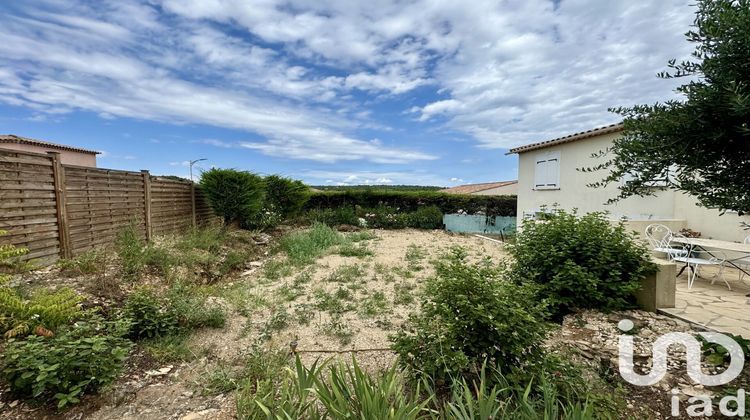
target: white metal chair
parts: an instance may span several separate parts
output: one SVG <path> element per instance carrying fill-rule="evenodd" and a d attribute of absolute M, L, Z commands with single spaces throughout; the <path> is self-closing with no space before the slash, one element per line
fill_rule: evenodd
<path fill-rule="evenodd" d="M 736 265 L 741 266 L 742 266 L 746 269 L 750 269 L 750 256 L 747 256 L 733 261 Z M 746 244 L 750 244 L 750 236 L 749 234 L 746 238 L 745 236 L 743 243 Z M 738 270 L 739 272 L 739 280 L 742 281 L 744 276 L 744 272 L 742 270 Z"/>
<path fill-rule="evenodd" d="M 675 248 L 670 245 L 671 239 L 674 234 L 668 227 L 662 224 L 649 224 L 645 230 L 645 235 L 650 245 L 653 252 L 663 253 L 667 255 L 670 260 L 672 260 L 674 255 L 686 256 L 688 252 L 681 247 Z"/>
<path fill-rule="evenodd" d="M 699 267 L 712 265 L 719 267 L 719 272 L 714 275 L 711 284 L 715 283 L 717 277 L 720 277 L 730 291 L 731 287 L 723 276 L 724 262 L 727 260 L 725 254 L 721 251 L 716 250 L 706 251 L 694 245 L 689 238 L 675 234 L 670 237 L 670 239 L 679 238 L 686 243 L 670 241 L 669 246 L 669 254 L 672 261 L 684 263 L 688 268 L 688 291 L 692 288 L 695 280 L 698 275 Z"/>

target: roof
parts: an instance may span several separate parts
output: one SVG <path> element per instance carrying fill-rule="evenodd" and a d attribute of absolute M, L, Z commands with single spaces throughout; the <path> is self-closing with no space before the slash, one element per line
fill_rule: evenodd
<path fill-rule="evenodd" d="M 623 130 L 623 123 L 618 123 L 589 130 L 575 133 L 566 136 L 540 142 L 529 144 L 511 149 L 505 154 L 510 154 L 521 153 L 544 148 L 561 144 L 567 143 L 610 133 L 618 132 Z"/>
<path fill-rule="evenodd" d="M 450 188 L 439 190 L 439 192 L 449 193 L 456 194 L 469 194 L 505 186 L 515 184 L 519 181 L 515 180 L 512 180 L 510 181 L 495 182 L 487 183 L 471 184 L 461 185 Z"/>
<path fill-rule="evenodd" d="M 7 135 L 0 135 L 0 144 L 5 143 L 11 143 L 32 145 L 62 150 L 84 153 L 91 154 L 99 154 L 102 152 L 77 147 L 53 143 L 9 134 Z"/>

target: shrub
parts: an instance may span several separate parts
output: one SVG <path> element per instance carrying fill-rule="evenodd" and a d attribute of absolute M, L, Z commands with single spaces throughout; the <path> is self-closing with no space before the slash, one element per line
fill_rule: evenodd
<path fill-rule="evenodd" d="M 277 175 L 265 176 L 266 194 L 266 204 L 281 214 L 282 218 L 286 219 L 299 213 L 308 201 L 311 193 L 309 187 L 300 181 L 282 177 Z"/>
<path fill-rule="evenodd" d="M 380 206 L 375 208 L 363 209 L 362 211 L 368 227 L 374 228 L 391 229 L 399 229 L 407 227 L 407 221 L 406 214 L 402 212 L 397 208 L 386 206 Z"/>
<path fill-rule="evenodd" d="M 222 217 L 225 225 L 235 224 L 241 226 L 251 223 L 258 215 L 263 207 L 265 196 L 265 183 L 261 177 L 246 171 L 240 171 L 232 169 L 223 169 L 213 168 L 201 174 L 200 186 L 215 214 Z"/>
<path fill-rule="evenodd" d="M 515 260 L 513 267 L 514 277 L 521 282 L 540 285 L 539 294 L 549 302 L 554 318 L 559 319 L 566 314 L 577 309 L 590 308 L 608 311 L 630 307 L 633 302 L 633 292 L 637 290 L 642 279 L 654 270 L 649 251 L 628 232 L 622 222 L 613 226 L 601 213 L 593 213 L 582 216 L 557 210 L 549 215 L 544 222 L 526 221 L 514 244 L 509 249 Z"/>
<path fill-rule="evenodd" d="M 59 408 L 79 402 L 82 395 L 96 390 L 112 382 L 120 372 L 131 346 L 129 342 L 119 335 L 121 327 L 105 323 L 97 318 L 88 322 L 79 322 L 72 328 L 55 337 L 32 336 L 24 340 L 10 340 L 5 349 L 0 370 L 4 379 L 14 394 L 27 398 L 41 399 L 51 397 L 57 400 Z"/>
<path fill-rule="evenodd" d="M 122 316 L 130 321 L 129 337 L 136 339 L 153 338 L 173 335 L 183 333 L 189 330 L 206 327 L 219 328 L 224 326 L 226 317 L 224 309 L 218 305 L 209 305 L 205 297 L 203 297 L 193 288 L 184 283 L 176 282 L 165 294 L 159 294 L 153 288 L 144 287 L 139 289 L 129 296 L 124 306 Z"/>
<path fill-rule="evenodd" d="M 64 288 L 56 291 L 50 290 L 41 290 L 34 293 L 28 299 L 21 295 L 18 290 L 7 287 L 0 287 L 0 329 L 6 337 L 15 337 L 32 333 L 38 335 L 52 336 L 57 328 L 81 317 L 83 313 L 80 304 L 84 299 L 70 289 Z"/>
<path fill-rule="evenodd" d="M 427 206 L 418 208 L 416 211 L 405 214 L 405 226 L 418 229 L 443 229 L 443 214 L 437 206 Z"/>
<path fill-rule="evenodd" d="M 445 381 L 477 368 L 486 360 L 502 369 L 518 367 L 541 359 L 540 345 L 545 337 L 547 326 L 544 320 L 547 314 L 544 304 L 537 301 L 534 291 L 529 287 L 518 285 L 506 280 L 506 270 L 500 266 L 493 266 L 488 259 L 475 265 L 465 262 L 466 251 L 455 247 L 451 252 L 435 263 L 436 275 L 426 281 L 420 312 L 411 315 L 407 324 L 392 339 L 392 346 L 399 356 L 399 362 L 414 373 Z"/>
<path fill-rule="evenodd" d="M 178 319 L 175 313 L 169 305 L 166 299 L 159 295 L 151 288 L 143 287 L 132 293 L 127 299 L 124 306 L 123 313 L 124 317 L 130 321 L 129 337 L 136 339 L 151 338 L 169 335 L 177 333 L 179 329 Z"/>

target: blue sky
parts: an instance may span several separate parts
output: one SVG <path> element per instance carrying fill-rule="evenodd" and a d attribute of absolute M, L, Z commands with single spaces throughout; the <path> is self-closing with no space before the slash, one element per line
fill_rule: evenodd
<path fill-rule="evenodd" d="M 0 132 L 101 150 L 98 166 L 119 169 L 148 169 L 155 174 L 187 175 L 186 160 L 204 158 L 203 166 L 233 167 L 263 174 L 278 173 L 316 184 L 407 184 L 446 185 L 516 179 L 516 156 L 504 156 L 508 148 L 619 121 L 607 107 L 670 100 L 677 82 L 656 79 L 669 58 L 685 58 L 692 49 L 683 36 L 692 22 L 694 10 L 687 0 L 638 1 L 530 0 L 456 2 L 431 0 L 382 0 L 362 2 L 347 0 L 215 0 L 75 1 L 48 0 L 0 3 Z"/>

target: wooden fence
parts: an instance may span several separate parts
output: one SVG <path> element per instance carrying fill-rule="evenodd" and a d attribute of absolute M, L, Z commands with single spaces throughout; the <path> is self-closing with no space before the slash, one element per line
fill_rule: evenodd
<path fill-rule="evenodd" d="M 60 164 L 59 153 L 40 154 L 0 149 L 0 230 L 8 230 L 8 235 L 0 236 L 0 244 L 10 244 L 29 249 L 26 259 L 35 259 L 48 264 L 59 258 L 72 258 L 93 248 L 111 244 L 119 230 L 132 222 L 143 236 L 150 240 L 152 236 L 179 232 L 196 224 L 201 226 L 214 218 L 202 192 L 189 181 L 178 181 L 151 176 L 148 171 L 135 172 L 65 165 Z"/>

